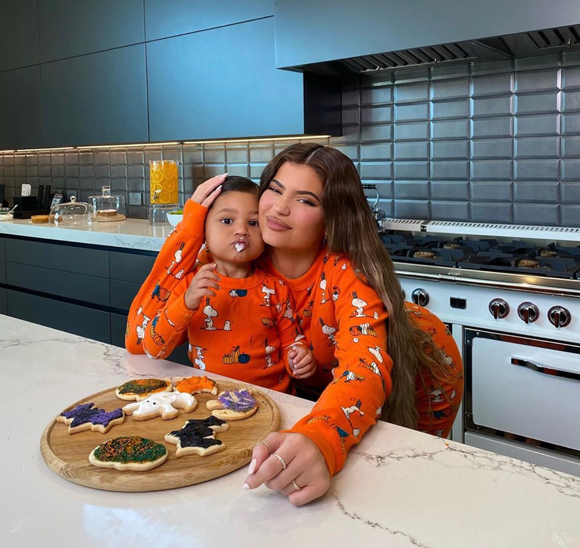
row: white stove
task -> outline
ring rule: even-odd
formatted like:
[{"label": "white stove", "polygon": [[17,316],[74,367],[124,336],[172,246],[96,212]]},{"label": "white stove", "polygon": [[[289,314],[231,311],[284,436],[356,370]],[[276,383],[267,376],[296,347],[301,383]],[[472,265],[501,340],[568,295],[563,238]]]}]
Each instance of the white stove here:
[{"label": "white stove", "polygon": [[452,436],[456,440],[580,476],[580,428],[576,422],[580,412],[580,229],[549,227],[513,227],[501,225],[384,220],[382,235],[394,261],[396,271],[407,298],[428,308],[449,325],[464,358],[466,386],[463,408],[454,426]]}]

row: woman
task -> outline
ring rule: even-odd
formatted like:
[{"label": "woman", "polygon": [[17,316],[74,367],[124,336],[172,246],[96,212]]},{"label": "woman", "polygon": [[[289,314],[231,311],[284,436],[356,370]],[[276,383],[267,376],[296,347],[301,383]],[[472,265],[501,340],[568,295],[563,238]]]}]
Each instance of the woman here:
[{"label": "woman", "polygon": [[[356,170],[351,160],[335,149],[313,144],[297,144],[287,148],[269,163],[262,174],[260,188],[259,223],[265,243],[269,246],[261,267],[285,281],[295,301],[297,318],[318,363],[317,373],[299,386],[304,392],[321,395],[311,413],[288,431],[270,434],[255,448],[244,488],[253,489],[264,483],[288,496],[293,505],[302,505],[324,494],[329,489],[331,477],[343,467],[347,452],[380,417],[401,425],[447,436],[462,396],[462,369],[457,347],[440,322],[426,311],[416,306],[407,312],[391,260],[379,237]],[[196,190],[195,200],[203,206],[223,181],[219,177],[207,181]],[[187,246],[188,237],[179,226],[176,236]],[[139,332],[140,325],[130,321],[128,333]],[[134,352],[140,350],[128,340],[127,348]],[[180,268],[191,267],[181,258]],[[132,307],[140,306],[138,295]],[[187,215],[182,224],[187,227]]]},{"label": "woman", "polygon": [[[254,488],[263,483],[288,495],[292,504],[303,504],[325,493],[330,484],[330,477],[341,468],[349,448],[359,441],[378,415],[394,423],[444,436],[448,435],[461,400],[463,383],[461,359],[455,343],[440,321],[424,309],[406,304],[391,261],[379,237],[354,164],[338,150],[314,144],[297,144],[287,148],[268,164],[261,176],[259,218],[263,239],[270,247],[264,267],[287,283],[295,300],[297,316],[319,364],[317,374],[302,389],[325,388],[311,414],[287,432],[271,434],[255,448],[245,488]],[[389,404],[382,408],[387,395]]]}]

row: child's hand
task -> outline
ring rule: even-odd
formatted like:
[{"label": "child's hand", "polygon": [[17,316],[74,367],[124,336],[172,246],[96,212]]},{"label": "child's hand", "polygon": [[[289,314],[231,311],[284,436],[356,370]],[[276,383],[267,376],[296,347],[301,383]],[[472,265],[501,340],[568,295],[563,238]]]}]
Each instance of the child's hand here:
[{"label": "child's hand", "polygon": [[219,195],[221,191],[221,186],[227,176],[228,173],[213,177],[202,183],[197,187],[192,196],[191,199],[204,207],[209,208],[211,205]]},{"label": "child's hand", "polygon": [[199,307],[203,297],[208,297],[215,296],[213,289],[219,289],[218,283],[220,279],[215,270],[218,266],[214,263],[203,265],[193,279],[185,294],[185,302],[187,309],[194,310]]},{"label": "child's hand", "polygon": [[316,361],[311,351],[306,346],[298,345],[292,348],[288,354],[289,365],[293,375],[297,378],[303,379],[311,377],[316,372]]}]

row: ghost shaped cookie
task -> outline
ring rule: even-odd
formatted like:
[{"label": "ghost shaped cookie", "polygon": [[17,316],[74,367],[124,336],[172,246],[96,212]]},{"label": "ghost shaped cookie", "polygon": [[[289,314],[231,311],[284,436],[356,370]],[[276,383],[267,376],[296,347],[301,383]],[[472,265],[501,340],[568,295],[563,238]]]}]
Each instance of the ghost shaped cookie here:
[{"label": "ghost shaped cookie", "polygon": [[123,407],[123,409],[127,415],[132,415],[134,419],[139,421],[148,420],[160,416],[163,420],[174,419],[178,414],[178,409],[182,409],[187,413],[192,412],[197,406],[197,401],[194,396],[186,393],[176,392],[163,392],[150,395],[147,399],[129,404]]}]

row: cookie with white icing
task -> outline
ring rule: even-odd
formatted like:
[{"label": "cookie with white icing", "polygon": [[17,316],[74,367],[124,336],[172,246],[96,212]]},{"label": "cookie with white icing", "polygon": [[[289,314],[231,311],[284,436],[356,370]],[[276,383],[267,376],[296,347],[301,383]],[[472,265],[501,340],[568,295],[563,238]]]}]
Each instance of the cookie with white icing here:
[{"label": "cookie with white icing", "polygon": [[144,471],[150,470],[159,466],[167,460],[168,455],[168,451],[165,446],[150,439],[144,438],[137,436],[132,436],[128,437],[119,437],[108,440],[95,448],[89,455],[89,462],[95,466],[105,468],[113,468],[119,470]]},{"label": "cookie with white icing", "polygon": [[148,379],[135,379],[127,382],[117,387],[116,392],[117,397],[121,399],[133,401],[140,401],[145,399],[154,393],[171,392],[173,389],[172,383],[164,379],[150,378]]},{"label": "cookie with white icing", "polygon": [[212,415],[218,418],[231,421],[244,419],[253,415],[258,409],[258,403],[251,393],[250,389],[240,389],[242,390],[225,391],[220,393],[217,400],[211,400],[206,403],[207,410],[212,411]]},{"label": "cookie with white icing", "polygon": [[165,435],[165,440],[171,443],[177,444],[176,455],[178,457],[194,454],[205,456],[224,450],[226,446],[222,441],[215,438],[215,433],[227,430],[229,426],[226,421],[213,416],[202,419],[189,419],[180,430],[173,431]]},{"label": "cookie with white icing", "polygon": [[147,399],[129,404],[123,407],[123,409],[127,415],[132,415],[135,420],[144,421],[160,416],[163,420],[174,419],[178,414],[178,409],[182,409],[187,413],[194,411],[197,406],[197,401],[195,397],[189,394],[180,392],[164,392],[150,395]]},{"label": "cookie with white icing", "polygon": [[125,414],[121,407],[108,412],[101,408],[95,407],[94,403],[90,402],[91,403],[81,404],[71,409],[60,414],[56,419],[57,422],[61,422],[68,425],[68,433],[71,434],[88,430],[104,433],[108,432],[113,426],[123,423],[125,419]]}]

